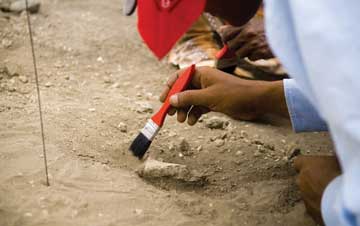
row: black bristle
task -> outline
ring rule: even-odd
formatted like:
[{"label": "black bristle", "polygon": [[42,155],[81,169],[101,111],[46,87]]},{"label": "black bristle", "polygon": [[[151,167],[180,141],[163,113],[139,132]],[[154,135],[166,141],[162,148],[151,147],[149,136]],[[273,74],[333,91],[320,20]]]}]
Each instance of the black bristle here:
[{"label": "black bristle", "polygon": [[135,139],[128,150],[132,151],[133,155],[139,158],[140,159],[142,159],[146,152],[150,146],[152,142],[153,141],[151,141],[141,133],[139,133],[139,134]]}]

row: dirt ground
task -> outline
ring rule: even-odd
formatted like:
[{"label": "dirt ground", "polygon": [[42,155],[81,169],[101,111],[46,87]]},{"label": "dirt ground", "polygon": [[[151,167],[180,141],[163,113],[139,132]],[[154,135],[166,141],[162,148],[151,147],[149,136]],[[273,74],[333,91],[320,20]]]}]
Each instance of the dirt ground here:
[{"label": "dirt ground", "polygon": [[[332,148],[329,136],[323,133],[294,134],[288,122],[279,120],[254,123],[242,122],[226,119],[227,126],[223,129],[210,129],[205,126],[207,120],[217,114],[211,114],[194,127],[178,124],[174,118],[170,118],[150,149],[150,156],[155,159],[185,165],[202,173],[207,176],[207,183],[187,184],[169,178],[162,180],[143,180],[134,171],[141,163],[129,153],[128,146],[150,116],[151,107],[155,111],[160,105],[157,99],[165,80],[175,69],[164,62],[158,62],[145,47],[137,34],[136,19],[122,16],[120,0],[99,1],[95,0],[54,0],[43,2],[40,13],[32,16],[43,103],[51,187],[44,186],[44,170],[37,103],[31,55],[25,15],[0,14],[0,226],[55,226],[59,225],[90,226],[107,226],[164,225],[189,226],[272,225],[295,226],[315,225],[306,214],[295,184],[295,173],[287,159],[297,147],[304,154],[328,153]],[[179,146],[184,140],[189,144],[185,151]]]}]

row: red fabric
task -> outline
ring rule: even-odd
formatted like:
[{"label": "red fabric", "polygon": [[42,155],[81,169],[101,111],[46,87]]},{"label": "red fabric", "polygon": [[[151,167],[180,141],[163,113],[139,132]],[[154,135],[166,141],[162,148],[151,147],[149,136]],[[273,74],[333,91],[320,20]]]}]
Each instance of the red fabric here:
[{"label": "red fabric", "polygon": [[156,56],[161,59],[169,52],[174,45],[181,37],[199,17],[205,8],[206,0],[138,0],[138,29],[142,38],[147,45]]}]

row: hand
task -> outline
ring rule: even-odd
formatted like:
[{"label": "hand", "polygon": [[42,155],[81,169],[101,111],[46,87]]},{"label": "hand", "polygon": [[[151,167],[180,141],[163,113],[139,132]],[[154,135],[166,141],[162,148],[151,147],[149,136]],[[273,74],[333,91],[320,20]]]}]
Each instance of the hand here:
[{"label": "hand", "polygon": [[324,225],[321,214],[321,199],[324,191],[327,186],[333,179],[341,174],[341,171],[336,157],[328,156],[301,156],[296,158],[294,164],[299,173],[297,181],[298,185],[308,213],[319,225]]},{"label": "hand", "polygon": [[220,30],[220,36],[222,36],[223,42],[228,44],[229,48],[236,52],[236,55],[241,58],[247,57],[251,60],[268,59],[274,57],[266,40],[265,34],[264,23],[263,19],[255,17],[247,24],[241,27],[234,27],[229,25],[223,26]]},{"label": "hand", "polygon": [[[266,113],[276,113],[288,115],[284,95],[282,82],[253,81],[241,79],[209,67],[201,67],[197,68],[190,85],[189,89],[183,92],[173,95],[170,99],[170,104],[174,107],[169,110],[169,114],[174,115],[177,111],[177,118],[179,122],[184,122],[188,119],[188,125],[194,125],[202,115],[211,111],[223,113],[235,119],[244,120],[253,120]],[[176,80],[177,74],[181,74],[182,71],[179,71],[169,79],[160,98],[162,102],[166,99],[169,91]]]}]

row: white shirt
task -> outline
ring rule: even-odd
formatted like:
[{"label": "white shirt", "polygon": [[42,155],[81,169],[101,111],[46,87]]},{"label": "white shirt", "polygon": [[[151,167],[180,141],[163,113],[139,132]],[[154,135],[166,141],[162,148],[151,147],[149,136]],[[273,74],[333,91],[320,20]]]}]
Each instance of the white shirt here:
[{"label": "white shirt", "polygon": [[327,123],[336,147],[336,151],[344,174],[332,182],[325,191],[322,202],[322,208],[323,216],[327,226],[347,226],[360,225],[360,73],[358,67],[360,63],[360,0],[316,0],[312,1],[296,0],[265,0],[266,27],[270,44],[274,52],[279,58],[289,73],[296,81],[298,86]]}]

